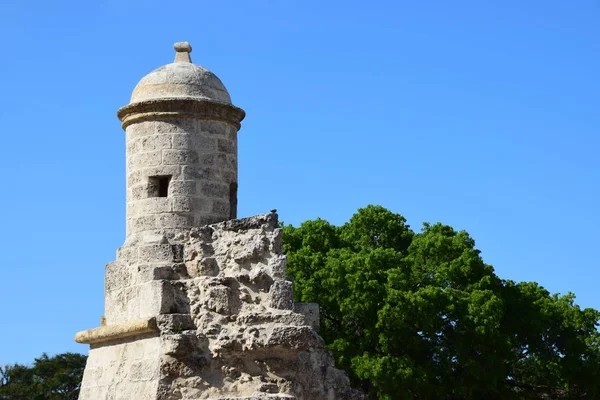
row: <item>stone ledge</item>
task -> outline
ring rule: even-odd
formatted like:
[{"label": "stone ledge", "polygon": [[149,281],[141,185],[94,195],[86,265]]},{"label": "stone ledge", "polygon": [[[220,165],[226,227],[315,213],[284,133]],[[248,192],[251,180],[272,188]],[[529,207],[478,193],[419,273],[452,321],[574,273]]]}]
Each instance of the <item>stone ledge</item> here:
[{"label": "stone ledge", "polygon": [[153,317],[148,319],[138,320],[122,324],[104,326],[79,332],[75,336],[75,341],[82,344],[93,344],[107,342],[154,332],[158,332],[158,328],[156,323],[156,319]]},{"label": "stone ledge", "polygon": [[261,214],[249,217],[228,220],[208,225],[214,229],[221,229],[225,231],[234,231],[232,232],[246,231],[252,229],[259,229],[266,225],[274,229],[278,227],[278,215],[274,210],[269,213]]},{"label": "stone ledge", "polygon": [[173,97],[169,98],[165,98],[145,100],[127,105],[118,110],[117,116],[122,122],[123,129],[132,124],[137,122],[151,120],[160,120],[172,118],[190,118],[214,120],[226,122],[231,124],[239,130],[241,126],[240,122],[244,119],[245,113],[243,110],[230,104],[208,99],[188,97]]}]

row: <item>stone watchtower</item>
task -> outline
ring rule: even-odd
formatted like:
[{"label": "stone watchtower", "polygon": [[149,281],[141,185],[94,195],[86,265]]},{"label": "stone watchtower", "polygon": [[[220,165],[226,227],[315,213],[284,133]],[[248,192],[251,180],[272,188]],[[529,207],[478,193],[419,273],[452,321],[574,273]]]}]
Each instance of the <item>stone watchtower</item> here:
[{"label": "stone watchtower", "polygon": [[127,184],[127,223],[125,244],[117,251],[117,259],[105,267],[105,311],[100,327],[77,333],[75,341],[91,345],[79,400],[110,400],[241,399],[351,400],[364,398],[360,393],[350,388],[347,376],[335,367],[318,334],[318,305],[294,303],[291,283],[285,277],[285,258],[281,249],[282,233],[274,213],[237,220],[237,133],[245,112],[232,105],[230,97],[222,83],[212,72],[190,62],[191,45],[185,42],[175,44],[175,62],[156,69],[141,80],[134,90],[129,104],[117,112],[126,132]]},{"label": "stone watchtower", "polygon": [[191,45],[184,43],[175,43],[176,56],[174,62],[159,68],[144,77],[134,89],[130,104],[120,109],[118,115],[126,132],[127,182],[127,242],[141,240],[149,234],[162,233],[174,234],[194,227],[236,218],[237,210],[237,132],[244,117],[244,111],[232,105],[230,97],[222,82],[213,73],[202,67],[191,63]]}]

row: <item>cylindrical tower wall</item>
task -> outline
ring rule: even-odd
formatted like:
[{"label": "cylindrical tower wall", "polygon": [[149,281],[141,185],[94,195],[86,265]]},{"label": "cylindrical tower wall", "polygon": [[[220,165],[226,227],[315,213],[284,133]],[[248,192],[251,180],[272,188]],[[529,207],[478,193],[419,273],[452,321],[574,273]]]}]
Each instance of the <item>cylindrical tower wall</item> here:
[{"label": "cylindrical tower wall", "polygon": [[145,232],[175,233],[180,230],[235,218],[237,211],[237,127],[229,122],[184,116],[180,118],[156,118],[154,113],[154,117],[133,122],[126,127],[127,191],[127,240]]}]

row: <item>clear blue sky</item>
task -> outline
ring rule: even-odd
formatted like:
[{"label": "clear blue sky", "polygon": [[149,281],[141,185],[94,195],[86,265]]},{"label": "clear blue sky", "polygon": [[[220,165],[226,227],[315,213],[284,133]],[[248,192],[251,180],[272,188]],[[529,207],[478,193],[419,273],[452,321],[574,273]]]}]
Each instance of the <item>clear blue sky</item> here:
[{"label": "clear blue sky", "polygon": [[169,2],[150,0],[54,1],[1,0],[0,5],[0,131],[1,215],[0,246],[0,363],[29,362],[43,352],[87,351],[87,347],[72,342],[75,331],[96,327],[103,312],[103,270],[124,240],[125,171],[124,134],[114,112],[126,103],[139,78],[173,59],[172,43],[185,40],[193,44],[193,61],[214,71],[228,87],[234,103],[248,112],[239,136],[240,168],[239,215],[249,216],[277,208],[283,221],[294,224],[319,217],[341,225],[359,208],[373,202],[404,215],[417,231],[424,221],[445,223],[470,232],[485,258],[502,278],[538,281],[552,292],[574,292],[581,306],[600,308],[599,285],[600,125],[600,4],[596,1],[312,1],[189,1]]}]

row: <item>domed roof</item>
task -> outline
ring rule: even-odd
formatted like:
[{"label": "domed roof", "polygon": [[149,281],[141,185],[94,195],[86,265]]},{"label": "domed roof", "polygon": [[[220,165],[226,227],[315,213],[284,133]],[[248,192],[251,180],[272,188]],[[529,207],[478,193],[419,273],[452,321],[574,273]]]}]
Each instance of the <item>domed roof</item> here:
[{"label": "domed roof", "polygon": [[179,42],[174,45],[176,56],[174,62],[163,66],[153,71],[141,79],[132,93],[130,104],[149,100],[165,98],[195,98],[216,101],[231,104],[230,96],[220,79],[210,71],[198,65],[192,64],[189,54],[192,50],[188,42]]}]

